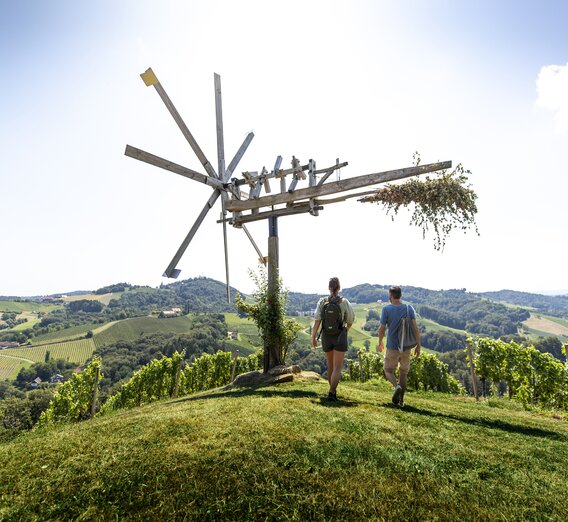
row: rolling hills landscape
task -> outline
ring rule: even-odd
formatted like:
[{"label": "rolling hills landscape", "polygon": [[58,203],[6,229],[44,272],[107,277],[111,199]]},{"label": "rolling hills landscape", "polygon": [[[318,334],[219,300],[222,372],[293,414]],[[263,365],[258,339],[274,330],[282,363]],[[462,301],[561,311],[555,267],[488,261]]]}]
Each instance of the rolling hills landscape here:
[{"label": "rolling hills landscape", "polygon": [[[476,295],[463,289],[440,291],[405,286],[404,299],[416,308],[426,355],[433,357],[461,386],[459,394],[434,393],[426,384],[411,389],[404,410],[392,407],[389,387],[378,369],[363,379],[364,354],[373,355],[377,342],[378,318],[388,296],[388,286],[367,284],[345,289],[343,294],[352,302],[357,319],[350,333],[344,382],[340,386],[341,400],[337,405],[325,402],[326,381],[299,377],[290,383],[254,388],[224,387],[99,416],[82,423],[32,429],[52,400],[61,381],[70,381],[96,356],[103,362],[98,401],[103,404],[149,364],[181,352],[188,367],[206,356],[223,350],[245,357],[255,355],[263,344],[256,326],[227,302],[223,283],[206,278],[196,278],[153,289],[120,283],[93,291],[33,298],[0,297],[0,416],[0,516],[2,520],[126,519],[216,520],[247,519],[380,519],[390,518],[460,520],[467,504],[467,519],[565,519],[568,514],[562,491],[568,459],[566,413],[524,404],[504,398],[497,383],[483,387],[485,400],[471,398],[472,382],[464,351],[467,336],[481,336],[534,346],[564,362],[562,347],[568,340],[568,298],[504,291]],[[326,364],[322,352],[310,350],[311,317],[318,295],[289,292],[287,314],[301,325],[287,361],[325,376]],[[413,492],[404,502],[400,494],[401,488]]]}]

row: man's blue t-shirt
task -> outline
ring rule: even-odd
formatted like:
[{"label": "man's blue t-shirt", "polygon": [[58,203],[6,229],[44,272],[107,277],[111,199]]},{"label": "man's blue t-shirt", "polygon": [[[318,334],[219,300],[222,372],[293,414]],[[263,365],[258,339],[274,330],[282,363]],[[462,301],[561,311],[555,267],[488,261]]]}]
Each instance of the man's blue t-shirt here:
[{"label": "man's blue t-shirt", "polygon": [[381,323],[387,327],[387,349],[398,349],[399,345],[398,332],[401,319],[408,315],[411,319],[416,319],[416,314],[414,308],[408,304],[394,305],[390,304],[383,307],[381,315]]}]

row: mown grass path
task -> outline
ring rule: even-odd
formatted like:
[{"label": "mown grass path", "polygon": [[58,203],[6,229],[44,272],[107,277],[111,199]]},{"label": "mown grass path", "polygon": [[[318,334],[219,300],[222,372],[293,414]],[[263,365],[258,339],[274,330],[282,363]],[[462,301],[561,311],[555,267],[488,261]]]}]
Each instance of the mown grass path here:
[{"label": "mown grass path", "polygon": [[382,382],[340,386],[341,403],[325,402],[326,383],[300,382],[253,390],[213,391],[205,394],[159,403],[66,427],[36,432],[0,446],[0,520],[461,520],[567,520],[566,473],[568,466],[568,425],[567,421],[434,393],[408,393],[404,410],[390,405],[390,389]]}]

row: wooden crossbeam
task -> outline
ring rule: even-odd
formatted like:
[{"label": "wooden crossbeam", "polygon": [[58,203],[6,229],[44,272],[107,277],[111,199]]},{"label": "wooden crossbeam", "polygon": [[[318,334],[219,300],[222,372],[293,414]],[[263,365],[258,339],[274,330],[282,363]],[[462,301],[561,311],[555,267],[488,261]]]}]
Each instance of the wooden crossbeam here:
[{"label": "wooden crossbeam", "polygon": [[[262,220],[271,217],[279,217],[299,214],[304,213],[313,213],[323,209],[324,207],[320,205],[318,206],[312,206],[308,201],[294,206],[252,214],[236,216],[227,220],[234,226],[239,227],[246,223]],[[223,221],[221,219],[217,222]]]},{"label": "wooden crossbeam", "polygon": [[292,193],[282,193],[261,197],[257,199],[241,201],[235,200],[231,200],[227,202],[226,209],[231,212],[235,212],[248,210],[298,201],[303,199],[314,198],[378,184],[388,182],[441,170],[451,168],[452,161],[442,162],[364,175],[329,183],[319,186],[305,188],[296,190]]},{"label": "wooden crossbeam", "polygon": [[218,189],[224,189],[224,184],[215,177],[207,176],[152,154],[127,144],[125,151],[125,155],[133,158],[169,171],[185,177],[191,179],[198,181]]}]

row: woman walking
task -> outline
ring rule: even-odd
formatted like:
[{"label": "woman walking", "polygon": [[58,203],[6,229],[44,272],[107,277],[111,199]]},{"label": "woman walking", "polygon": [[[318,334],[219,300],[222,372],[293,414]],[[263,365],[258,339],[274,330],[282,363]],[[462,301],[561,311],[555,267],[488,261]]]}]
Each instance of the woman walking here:
[{"label": "woman walking", "polygon": [[332,277],[329,281],[329,296],[321,298],[318,302],[315,314],[315,320],[312,330],[312,346],[314,350],[317,344],[317,333],[321,323],[322,327],[321,335],[322,347],[327,359],[327,376],[330,388],[328,396],[328,400],[335,402],[338,400],[336,395],[337,387],[341,379],[341,375],[345,354],[348,348],[348,332],[354,321],[354,313],[349,301],[340,295],[340,283],[338,277]]}]

